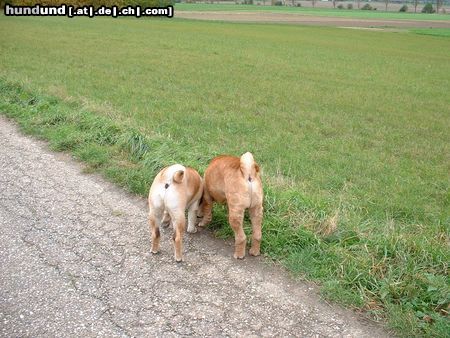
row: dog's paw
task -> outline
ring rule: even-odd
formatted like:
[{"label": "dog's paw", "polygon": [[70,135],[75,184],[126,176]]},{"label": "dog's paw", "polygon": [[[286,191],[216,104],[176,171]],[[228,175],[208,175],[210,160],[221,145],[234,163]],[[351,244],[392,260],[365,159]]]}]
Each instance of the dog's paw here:
[{"label": "dog's paw", "polygon": [[188,227],[187,230],[188,233],[196,233],[198,230],[196,226],[191,226],[193,227]]},{"label": "dog's paw", "polygon": [[260,254],[260,250],[251,248],[249,251],[249,254],[253,256],[259,256]]},{"label": "dog's paw", "polygon": [[246,254],[239,255],[235,253],[233,256],[235,259],[244,259],[245,255]]},{"label": "dog's paw", "polygon": [[156,250],[151,250],[151,253],[153,254],[157,254],[160,252]]},{"label": "dog's paw", "polygon": [[161,226],[165,228],[166,228],[170,225],[170,221],[163,221],[162,223],[161,221]]}]

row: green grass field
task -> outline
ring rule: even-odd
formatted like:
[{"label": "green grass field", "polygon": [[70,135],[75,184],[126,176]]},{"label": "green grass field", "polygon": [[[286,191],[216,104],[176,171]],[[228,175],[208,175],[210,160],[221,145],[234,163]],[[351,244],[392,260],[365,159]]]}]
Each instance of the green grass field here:
[{"label": "green grass field", "polygon": [[[262,251],[300,276],[321,283],[324,296],[386,321],[401,336],[448,336],[450,291],[448,274],[450,209],[450,44],[447,38],[414,34],[281,25],[219,23],[178,20],[15,18],[1,16],[0,48],[0,111],[17,120],[25,131],[48,140],[53,149],[69,151],[111,180],[140,195],[146,195],[153,176],[164,165],[180,162],[203,171],[212,157],[224,153],[239,155],[251,150],[263,169],[266,196]],[[219,236],[230,235],[223,208],[217,208],[213,227]]]},{"label": "green grass field", "polygon": [[450,27],[449,29],[443,28],[442,29],[438,28],[431,28],[425,29],[427,28],[423,29],[412,29],[411,31],[417,34],[428,35],[437,36],[445,38],[450,38]]},{"label": "green grass field", "polygon": [[342,17],[369,19],[392,19],[415,20],[445,20],[450,21],[450,15],[444,14],[430,14],[420,13],[421,7],[418,7],[418,13],[406,12],[385,12],[384,8],[378,8],[378,11],[359,10],[357,9],[350,10],[344,9],[343,10],[328,8],[295,7],[289,6],[269,6],[247,5],[221,4],[209,4],[201,3],[197,4],[179,3],[175,5],[175,11],[225,11],[248,12],[259,12],[261,11],[279,13],[287,13],[304,15],[317,16]]}]

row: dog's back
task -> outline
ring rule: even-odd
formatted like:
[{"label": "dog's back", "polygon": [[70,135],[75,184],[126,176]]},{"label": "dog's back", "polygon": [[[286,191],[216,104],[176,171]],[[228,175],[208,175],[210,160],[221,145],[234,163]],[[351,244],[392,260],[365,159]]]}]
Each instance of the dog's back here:
[{"label": "dog's back", "polygon": [[184,174],[187,168],[179,164],[175,164],[165,168],[160,171],[155,178],[150,189],[149,196],[149,204],[150,208],[163,209],[165,205],[166,199],[171,199],[170,196],[177,192],[176,186],[182,183],[184,178]]},{"label": "dog's back", "polygon": [[179,164],[175,164],[165,168],[156,176],[150,189],[149,198],[149,203],[150,207],[159,208],[175,208],[179,206],[187,209],[193,201],[200,199],[202,192],[202,179],[196,170]]},{"label": "dog's back", "polygon": [[254,160],[253,155],[248,152],[239,157],[225,155],[219,156],[213,159],[205,172],[205,190],[212,198],[215,202],[223,203],[227,201],[227,196],[234,195],[250,195],[246,203],[243,199],[241,202],[247,208],[252,204],[262,199],[262,187],[259,167]]}]

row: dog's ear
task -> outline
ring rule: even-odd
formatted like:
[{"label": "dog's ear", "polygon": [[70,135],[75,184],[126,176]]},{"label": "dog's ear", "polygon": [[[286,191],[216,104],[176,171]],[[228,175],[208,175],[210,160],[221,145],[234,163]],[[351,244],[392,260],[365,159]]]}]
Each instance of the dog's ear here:
[{"label": "dog's ear", "polygon": [[184,171],[182,170],[178,170],[180,171],[176,171],[173,176],[173,180],[177,183],[181,183],[183,181],[184,175]]},{"label": "dog's ear", "polygon": [[258,173],[260,172],[260,168],[258,164],[255,163],[255,172]]}]

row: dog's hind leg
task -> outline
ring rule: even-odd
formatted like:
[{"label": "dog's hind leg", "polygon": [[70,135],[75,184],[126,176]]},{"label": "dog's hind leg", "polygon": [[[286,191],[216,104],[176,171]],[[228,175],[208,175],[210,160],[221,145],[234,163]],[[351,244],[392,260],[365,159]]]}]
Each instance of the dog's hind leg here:
[{"label": "dog's hind leg", "polygon": [[153,211],[153,209],[151,209],[149,216],[149,222],[151,230],[151,236],[152,240],[151,245],[151,251],[154,255],[155,254],[159,252],[160,240],[160,230],[161,214],[157,212]]},{"label": "dog's hind leg", "polygon": [[200,211],[203,216],[203,217],[201,221],[198,225],[198,226],[203,227],[207,225],[211,222],[212,218],[212,206],[213,202],[211,197],[210,197],[205,188],[202,202],[200,206]]},{"label": "dog's hind leg", "polygon": [[196,223],[197,221],[197,213],[199,206],[199,202],[197,201],[191,205],[188,210],[188,223],[187,232],[190,233],[196,233],[197,231]]},{"label": "dog's hind leg", "polygon": [[163,214],[162,220],[161,222],[161,226],[163,226],[165,228],[169,226],[171,221],[171,219],[169,214],[166,209]]},{"label": "dog's hind leg", "polygon": [[183,237],[185,230],[185,218],[184,211],[173,215],[172,213],[171,215],[172,221],[174,225],[174,231],[173,238],[174,242],[175,260],[180,263],[183,259],[182,255],[183,249]]},{"label": "dog's hind leg", "polygon": [[233,208],[229,205],[229,222],[234,232],[235,236],[235,249],[234,258],[239,259],[243,259],[245,256],[246,240],[246,236],[243,230],[243,226],[244,210],[239,208]]},{"label": "dog's hind leg", "polygon": [[252,240],[251,247],[248,253],[253,256],[257,256],[260,255],[260,246],[262,235],[261,231],[261,227],[263,215],[263,209],[262,205],[258,205],[249,209],[249,213],[252,225]]}]

